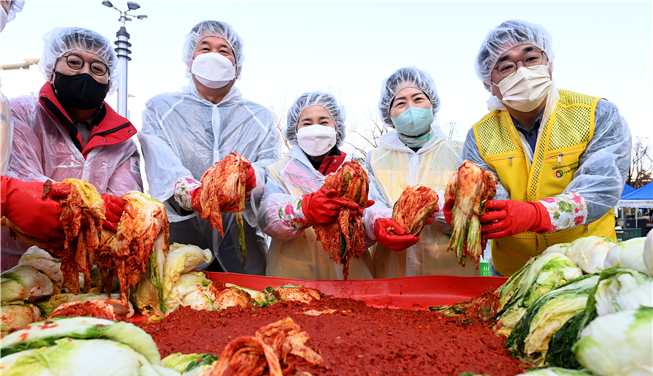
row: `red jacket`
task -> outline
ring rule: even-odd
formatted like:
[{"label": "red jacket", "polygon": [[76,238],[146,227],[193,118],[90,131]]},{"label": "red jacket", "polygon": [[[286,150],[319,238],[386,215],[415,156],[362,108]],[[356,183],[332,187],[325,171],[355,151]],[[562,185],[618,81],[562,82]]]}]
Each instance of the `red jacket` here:
[{"label": "red jacket", "polygon": [[72,121],[59,101],[53,91],[51,83],[45,83],[41,89],[39,95],[39,101],[44,108],[53,116],[59,120],[69,133],[74,144],[82,153],[86,157],[91,150],[95,147],[103,145],[113,145],[123,142],[136,135],[137,131],[135,127],[131,124],[129,120],[119,115],[105,102],[97,116],[89,137],[88,143],[85,146],[82,139]]},{"label": "red jacket", "polygon": [[336,149],[334,153],[336,155],[332,155],[325,157],[318,170],[321,174],[325,176],[332,173],[336,172],[339,167],[343,164],[346,158],[347,154],[343,152],[338,149]]}]

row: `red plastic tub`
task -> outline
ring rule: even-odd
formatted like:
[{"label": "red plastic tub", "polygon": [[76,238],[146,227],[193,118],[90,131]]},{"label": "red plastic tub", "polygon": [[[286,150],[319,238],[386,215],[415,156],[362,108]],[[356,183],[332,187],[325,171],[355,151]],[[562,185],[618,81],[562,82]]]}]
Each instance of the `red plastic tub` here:
[{"label": "red plastic tub", "polygon": [[207,272],[207,278],[213,281],[219,281],[261,291],[270,286],[275,287],[287,284],[299,285],[317,289],[326,294],[338,297],[356,299],[364,301],[371,306],[410,309],[427,309],[431,306],[444,304],[448,305],[467,300],[478,295],[486,289],[491,288],[495,289],[502,285],[508,279],[500,277],[462,277],[441,275],[369,280],[325,281],[316,281],[258,276],[240,274]]}]

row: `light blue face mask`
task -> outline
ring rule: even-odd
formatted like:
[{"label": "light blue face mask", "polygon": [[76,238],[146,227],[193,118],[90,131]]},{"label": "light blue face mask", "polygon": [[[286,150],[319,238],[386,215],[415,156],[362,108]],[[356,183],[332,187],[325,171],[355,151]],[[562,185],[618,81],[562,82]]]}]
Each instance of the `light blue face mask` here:
[{"label": "light blue face mask", "polygon": [[429,129],[434,119],[431,107],[430,108],[411,107],[396,117],[392,118],[395,128],[397,129],[400,140],[410,148],[420,148],[426,144],[434,133]]},{"label": "light blue face mask", "polygon": [[392,118],[394,126],[401,135],[414,137],[421,135],[429,130],[434,118],[431,108],[411,107],[396,117]]}]

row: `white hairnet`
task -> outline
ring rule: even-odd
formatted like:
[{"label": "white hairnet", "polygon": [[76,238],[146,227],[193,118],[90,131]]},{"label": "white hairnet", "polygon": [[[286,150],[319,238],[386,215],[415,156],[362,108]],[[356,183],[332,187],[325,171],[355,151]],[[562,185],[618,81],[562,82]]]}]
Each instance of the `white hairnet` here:
[{"label": "white hairnet", "polygon": [[192,65],[195,49],[201,40],[207,37],[216,37],[224,39],[232,48],[235,60],[237,74],[240,76],[244,59],[243,48],[243,42],[232,26],[225,22],[219,21],[211,21],[203,21],[197,24],[192,28],[190,33],[186,35],[183,51],[183,61],[187,67],[187,76],[190,77],[190,70]]},{"label": "white hairnet", "polygon": [[524,44],[531,44],[539,48],[545,52],[549,61],[549,65],[552,69],[555,56],[552,49],[552,37],[548,31],[540,25],[530,23],[526,21],[518,20],[509,20],[504,22],[488,33],[477,55],[475,68],[477,75],[481,81],[489,87],[491,80],[491,73],[498,59],[507,51],[517,46]]},{"label": "white hairnet", "polygon": [[390,109],[396,95],[400,91],[409,87],[416,88],[425,93],[431,102],[434,117],[439,110],[440,106],[440,101],[435,83],[432,78],[427,72],[414,67],[405,67],[397,70],[391,76],[384,80],[381,90],[381,97],[378,104],[381,120],[388,126],[395,128],[390,115]]},{"label": "white hairnet", "polygon": [[119,63],[111,43],[107,38],[96,32],[88,29],[77,27],[69,27],[67,28],[55,28],[50,32],[45,34],[43,38],[45,42],[43,54],[39,63],[39,69],[47,81],[51,79],[57,60],[66,53],[73,50],[80,50],[92,53],[98,55],[109,68],[110,89],[108,95],[112,93],[118,87],[119,67]]},{"label": "white hairnet", "polygon": [[15,0],[10,3],[10,7],[8,12],[7,15],[7,22],[11,21],[15,18],[17,13],[21,12],[25,4],[25,0]]},{"label": "white hairnet", "polygon": [[287,125],[284,133],[286,138],[290,144],[294,145],[298,144],[297,137],[297,127],[300,120],[300,115],[306,108],[317,105],[321,106],[327,110],[331,116],[335,124],[337,135],[336,146],[340,147],[342,144],[346,135],[346,128],[344,123],[346,118],[346,113],[343,106],[338,105],[336,98],[330,94],[316,91],[302,94],[293,104],[288,111],[287,120]]}]

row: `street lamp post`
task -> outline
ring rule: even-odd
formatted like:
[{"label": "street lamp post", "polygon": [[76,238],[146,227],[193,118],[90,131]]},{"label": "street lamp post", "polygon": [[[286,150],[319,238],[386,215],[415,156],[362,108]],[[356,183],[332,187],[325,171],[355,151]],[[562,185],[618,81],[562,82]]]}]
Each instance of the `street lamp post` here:
[{"label": "street lamp post", "polygon": [[[115,51],[120,62],[121,71],[120,72],[120,85],[118,89],[118,114],[126,118],[128,114],[127,108],[128,92],[128,62],[132,59],[128,56],[132,53],[129,48],[131,44],[129,41],[130,36],[126,29],[125,25],[126,21],[132,21],[131,15],[128,12],[139,9],[140,5],[132,1],[128,1],[127,4],[128,9],[124,11],[117,8],[109,1],[102,1],[103,5],[110,8],[116,9],[120,14],[119,22],[122,24],[116,35],[118,39],[114,42],[116,45]],[[147,15],[139,15],[135,17],[140,20],[146,19]]]}]

